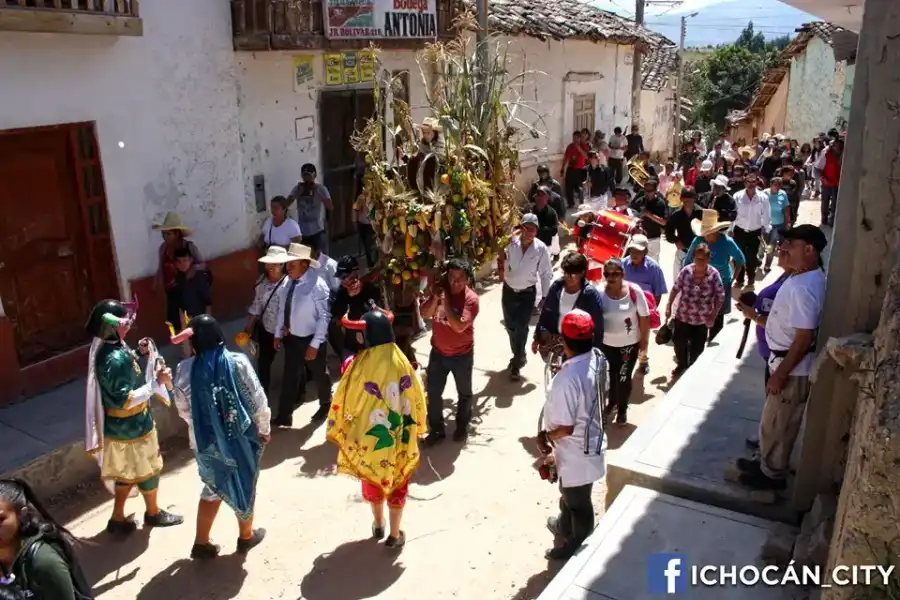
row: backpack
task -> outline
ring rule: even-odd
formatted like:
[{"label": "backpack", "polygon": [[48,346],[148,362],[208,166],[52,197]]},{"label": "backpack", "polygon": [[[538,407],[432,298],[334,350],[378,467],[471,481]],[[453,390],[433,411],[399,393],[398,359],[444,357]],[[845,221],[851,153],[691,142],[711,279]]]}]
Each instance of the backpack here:
[{"label": "backpack", "polygon": [[76,600],[95,600],[94,594],[84,575],[78,562],[65,545],[49,540],[38,538],[29,542],[23,552],[23,556],[17,561],[13,585],[19,589],[26,598],[41,600],[40,583],[37,576],[30,573],[37,552],[43,544],[48,544],[62,556],[69,567],[75,594]]},{"label": "backpack", "polygon": [[642,289],[635,285],[629,284],[629,291],[630,297],[633,303],[637,304],[637,290],[640,290],[643,294],[647,303],[649,311],[649,317],[650,329],[656,329],[660,327],[662,323],[656,302],[654,296],[649,292]]}]

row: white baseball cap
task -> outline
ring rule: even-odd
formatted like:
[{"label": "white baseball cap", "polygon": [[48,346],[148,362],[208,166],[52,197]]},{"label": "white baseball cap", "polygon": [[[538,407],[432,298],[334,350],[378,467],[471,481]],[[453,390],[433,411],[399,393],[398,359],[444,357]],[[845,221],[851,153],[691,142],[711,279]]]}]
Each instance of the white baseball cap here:
[{"label": "white baseball cap", "polygon": [[538,227],[539,223],[538,219],[536,215],[532,213],[526,213],[522,218],[521,224],[524,226],[530,224]]}]

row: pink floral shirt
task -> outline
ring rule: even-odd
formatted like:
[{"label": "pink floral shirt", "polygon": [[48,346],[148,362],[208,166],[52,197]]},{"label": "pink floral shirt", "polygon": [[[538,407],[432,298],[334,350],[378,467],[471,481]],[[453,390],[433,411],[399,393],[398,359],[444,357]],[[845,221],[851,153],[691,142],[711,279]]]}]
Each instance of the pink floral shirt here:
[{"label": "pink floral shirt", "polygon": [[718,314],[724,302],[726,292],[719,271],[710,265],[707,269],[707,276],[698,283],[694,278],[694,265],[690,264],[684,267],[680,272],[670,292],[673,296],[680,292],[681,296],[679,302],[675,318],[681,322],[693,325],[706,325],[712,322]]}]

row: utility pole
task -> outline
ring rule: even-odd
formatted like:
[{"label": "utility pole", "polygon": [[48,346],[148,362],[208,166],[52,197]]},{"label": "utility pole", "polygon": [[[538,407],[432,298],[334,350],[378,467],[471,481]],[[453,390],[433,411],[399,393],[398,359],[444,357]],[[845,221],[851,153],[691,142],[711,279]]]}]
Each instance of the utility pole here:
[{"label": "utility pole", "polygon": [[678,55],[678,68],[675,89],[674,133],[673,144],[673,156],[677,161],[680,157],[682,118],[682,95],[683,89],[682,85],[684,76],[684,56],[686,33],[686,25],[687,19],[695,17],[699,14],[696,12],[681,17],[680,39]]},{"label": "utility pole", "polygon": [[[629,133],[634,131],[640,125],[640,99],[642,87],[642,51],[640,42],[636,42],[634,46],[633,55],[633,61],[631,111],[631,127]],[[636,0],[635,11],[635,24],[642,28],[644,24],[645,0]]]}]

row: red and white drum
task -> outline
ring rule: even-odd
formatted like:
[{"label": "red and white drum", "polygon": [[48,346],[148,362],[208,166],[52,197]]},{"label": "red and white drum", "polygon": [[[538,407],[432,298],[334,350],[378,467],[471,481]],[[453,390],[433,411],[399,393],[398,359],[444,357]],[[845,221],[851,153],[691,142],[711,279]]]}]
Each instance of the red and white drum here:
[{"label": "red and white drum", "polygon": [[630,235],[637,224],[638,220],[617,211],[606,210],[598,213],[584,244],[582,252],[589,260],[601,264],[612,258],[618,258],[622,257]]}]

